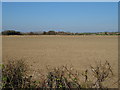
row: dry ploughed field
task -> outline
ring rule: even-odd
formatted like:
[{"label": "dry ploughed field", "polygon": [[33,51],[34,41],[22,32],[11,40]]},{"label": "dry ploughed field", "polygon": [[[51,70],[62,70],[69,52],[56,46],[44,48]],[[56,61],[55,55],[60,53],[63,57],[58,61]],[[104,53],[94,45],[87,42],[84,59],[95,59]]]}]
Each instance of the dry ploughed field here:
[{"label": "dry ploughed field", "polygon": [[7,62],[7,60],[11,60],[16,59],[16,60],[21,59],[25,60],[32,70],[36,71],[39,69],[45,69],[47,65],[49,65],[53,67],[55,67],[63,65],[71,65],[77,70],[81,71],[86,69],[89,68],[89,65],[94,65],[96,61],[97,62],[99,61],[104,62],[107,60],[111,65],[114,72],[116,76],[115,76],[117,79],[118,65],[118,36],[79,36],[57,35],[45,35],[31,36],[27,35],[29,36],[4,36],[2,37],[3,53],[3,62]]}]

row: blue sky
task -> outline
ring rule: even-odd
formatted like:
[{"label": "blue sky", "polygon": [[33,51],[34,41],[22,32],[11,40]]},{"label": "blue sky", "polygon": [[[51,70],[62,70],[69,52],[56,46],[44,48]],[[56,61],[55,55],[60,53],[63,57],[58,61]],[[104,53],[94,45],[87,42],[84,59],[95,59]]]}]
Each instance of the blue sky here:
[{"label": "blue sky", "polygon": [[57,3],[53,2],[3,2],[3,8],[2,6],[3,12],[2,10],[3,18],[3,30],[7,30],[9,29],[21,31],[25,32],[34,31],[47,31],[51,30],[60,31],[79,32],[95,32],[114,31],[118,31],[118,3],[116,2],[55,2]]}]

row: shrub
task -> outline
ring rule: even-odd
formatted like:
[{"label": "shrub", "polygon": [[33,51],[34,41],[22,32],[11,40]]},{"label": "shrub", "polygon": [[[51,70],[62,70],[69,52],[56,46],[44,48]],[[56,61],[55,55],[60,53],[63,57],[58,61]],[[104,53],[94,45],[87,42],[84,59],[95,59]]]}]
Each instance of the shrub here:
[{"label": "shrub", "polygon": [[[93,67],[94,66],[90,66],[90,69],[89,70],[85,70],[83,73],[79,72],[74,69],[72,68],[74,67],[63,66],[56,68],[55,68],[51,70],[49,68],[48,72],[49,71],[46,78],[45,83],[46,84],[42,87],[46,88],[44,87],[49,88],[70,88],[68,89],[75,88],[79,89],[84,88],[107,88],[106,86],[101,83],[103,83],[113,76],[113,73],[110,65],[107,61],[103,64],[100,63]],[[91,75],[90,76],[90,71],[93,74]],[[90,78],[93,76],[94,76],[94,78]]]},{"label": "shrub", "polygon": [[2,76],[3,88],[29,88],[30,86],[30,82],[31,76],[28,76],[27,73],[27,66],[23,60],[18,60],[20,61],[9,61],[8,64],[5,64],[2,69]]},{"label": "shrub", "polygon": [[[3,74],[2,80],[2,84],[3,88],[10,88],[14,89],[19,88],[53,88],[60,88],[64,89],[66,88],[70,89],[74,88],[78,89],[89,88],[108,88],[103,83],[113,76],[113,72],[112,71],[111,66],[107,61],[103,64],[100,63],[95,66],[90,66],[90,69],[86,70],[83,72],[82,73],[75,70],[73,67],[63,66],[55,68],[52,68],[52,69],[48,67],[47,70],[48,70],[47,75],[42,75],[40,72],[41,76],[36,78],[38,78],[38,80],[37,81],[33,80],[33,77],[35,76],[31,76],[27,74],[28,70],[28,66],[26,64],[23,60],[18,60],[20,61],[9,61],[7,64],[3,65],[2,66],[2,76]],[[90,77],[94,76],[93,77],[93,78]],[[91,71],[91,75],[90,73]]]},{"label": "shrub", "polygon": [[97,88],[105,88],[103,84],[102,83],[113,76],[113,73],[110,63],[107,61],[103,64],[102,65],[100,61],[98,65],[97,63],[95,67],[91,66],[92,75],[94,76],[95,82],[92,84]]},{"label": "shrub", "polygon": [[62,67],[55,68],[51,70],[50,69],[46,77],[45,85],[42,87],[47,88],[81,88],[81,85],[79,83],[79,78],[78,80],[79,76],[79,74],[75,71],[71,69],[73,68],[65,66],[60,66]]}]

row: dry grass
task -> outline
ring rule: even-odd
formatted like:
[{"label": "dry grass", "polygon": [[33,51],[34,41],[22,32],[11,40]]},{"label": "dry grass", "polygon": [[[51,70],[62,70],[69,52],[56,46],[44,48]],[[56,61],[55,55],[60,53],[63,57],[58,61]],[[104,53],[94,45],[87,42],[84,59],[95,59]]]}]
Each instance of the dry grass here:
[{"label": "dry grass", "polygon": [[[118,44],[118,40],[117,36],[48,36],[44,36],[40,35],[42,36],[3,36],[3,62],[7,62],[8,59],[24,59],[29,64],[31,69],[37,71],[42,68],[44,70],[47,64],[48,65],[56,67],[64,65],[70,65],[72,64],[76,70],[80,71],[84,71],[86,68],[90,68],[89,65],[93,65],[95,61],[98,61],[105,62],[106,60],[109,61],[113,69],[115,75],[115,79],[117,79],[118,65]],[[43,73],[46,72],[45,70]],[[33,71],[30,72],[33,73]],[[112,87],[114,86],[109,86]]]}]

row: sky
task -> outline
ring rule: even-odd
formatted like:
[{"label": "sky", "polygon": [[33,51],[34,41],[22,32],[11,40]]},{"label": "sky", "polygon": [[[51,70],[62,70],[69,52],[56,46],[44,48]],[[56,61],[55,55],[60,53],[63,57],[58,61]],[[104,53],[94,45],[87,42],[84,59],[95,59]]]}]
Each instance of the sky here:
[{"label": "sky", "polygon": [[57,31],[76,32],[104,32],[106,31],[111,32],[118,31],[118,3],[116,2],[3,2],[2,5],[2,24],[3,30],[15,30],[24,32],[35,31],[47,31],[52,30]]}]

